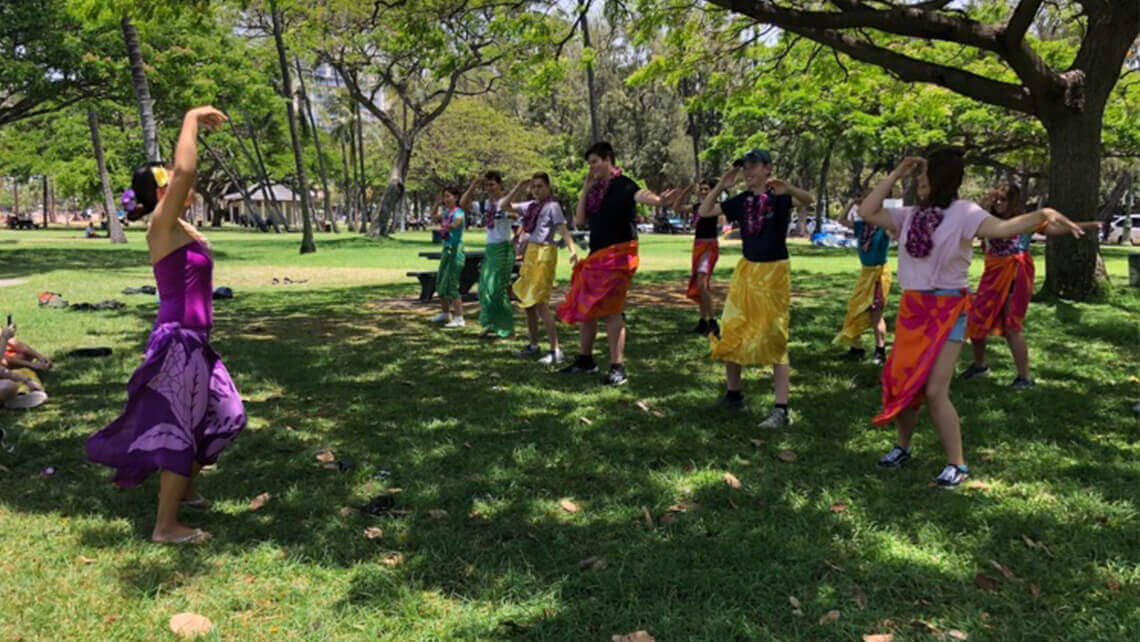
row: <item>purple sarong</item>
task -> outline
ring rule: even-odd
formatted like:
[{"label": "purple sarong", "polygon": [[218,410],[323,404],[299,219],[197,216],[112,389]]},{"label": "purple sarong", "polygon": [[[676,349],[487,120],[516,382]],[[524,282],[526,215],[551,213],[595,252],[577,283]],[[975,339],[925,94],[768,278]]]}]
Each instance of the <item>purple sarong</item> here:
[{"label": "purple sarong", "polygon": [[214,464],[220,452],[244,429],[247,420],[239,393],[220,358],[209,345],[207,331],[184,328],[178,321],[159,324],[150,335],[144,361],[129,380],[127,403],[121,415],[86,441],[86,452],[90,460],[116,468],[114,482],[123,488],[138,485],[156,470],[163,469],[190,477],[194,461],[203,465]]}]

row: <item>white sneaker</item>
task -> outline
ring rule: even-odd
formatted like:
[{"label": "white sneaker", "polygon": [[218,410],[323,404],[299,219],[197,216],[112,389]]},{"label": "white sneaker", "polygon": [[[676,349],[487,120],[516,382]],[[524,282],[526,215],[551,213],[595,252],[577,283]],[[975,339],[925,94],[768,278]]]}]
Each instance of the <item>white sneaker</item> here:
[{"label": "white sneaker", "polygon": [[779,408],[773,408],[768,417],[758,425],[760,429],[777,429],[786,427],[791,424],[791,419],[787,411]]},{"label": "white sneaker", "polygon": [[546,355],[539,359],[538,363],[542,365],[552,365],[561,364],[564,360],[564,353],[560,350],[555,351],[551,350]]},{"label": "white sneaker", "polygon": [[443,326],[446,328],[461,328],[466,326],[465,321],[463,317],[455,317],[448,322]]},{"label": "white sneaker", "polygon": [[448,313],[440,312],[430,319],[431,323],[440,324],[446,323],[450,321],[451,317]]}]

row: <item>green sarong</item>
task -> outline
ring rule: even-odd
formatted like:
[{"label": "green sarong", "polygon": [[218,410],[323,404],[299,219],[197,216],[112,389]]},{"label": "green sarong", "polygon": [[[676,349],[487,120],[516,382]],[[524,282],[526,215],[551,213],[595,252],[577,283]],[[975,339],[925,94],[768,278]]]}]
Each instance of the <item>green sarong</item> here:
[{"label": "green sarong", "polygon": [[465,256],[461,245],[444,245],[437,274],[437,292],[442,299],[460,299],[459,280],[465,264]]},{"label": "green sarong", "polygon": [[502,337],[508,337],[513,331],[513,312],[510,300],[510,283],[514,259],[513,244],[509,241],[487,244],[482,264],[479,285],[480,312],[479,321],[484,328],[494,331]]}]

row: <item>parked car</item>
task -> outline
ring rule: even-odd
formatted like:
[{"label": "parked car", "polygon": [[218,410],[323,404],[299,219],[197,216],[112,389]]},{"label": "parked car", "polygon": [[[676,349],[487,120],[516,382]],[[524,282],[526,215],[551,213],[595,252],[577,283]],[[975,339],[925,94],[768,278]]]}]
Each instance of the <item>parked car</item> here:
[{"label": "parked car", "polygon": [[[1124,231],[1124,225],[1125,219],[1124,215],[1117,215],[1112,218],[1109,228],[1109,231],[1106,243],[1111,244],[1120,244]],[[1131,214],[1131,243],[1134,245],[1140,245],[1140,212]]]},{"label": "parked car", "polygon": [[[806,229],[809,236],[819,232],[841,236],[846,236],[850,234],[849,230],[834,220],[826,217],[823,220],[820,230],[816,230],[816,226],[817,220],[815,216],[809,216],[806,221]],[[789,233],[795,233],[798,229],[799,220],[798,215],[793,215],[789,223]]]}]

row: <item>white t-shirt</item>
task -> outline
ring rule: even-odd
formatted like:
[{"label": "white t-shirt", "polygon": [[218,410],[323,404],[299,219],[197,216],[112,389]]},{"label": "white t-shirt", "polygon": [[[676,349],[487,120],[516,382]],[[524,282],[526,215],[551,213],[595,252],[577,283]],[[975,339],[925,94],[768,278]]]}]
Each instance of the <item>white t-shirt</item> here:
[{"label": "white t-shirt", "polygon": [[903,290],[963,289],[968,287],[968,272],[973,253],[973,239],[981,223],[990,215],[976,203],[966,200],[955,200],[944,211],[944,218],[932,235],[933,248],[928,256],[921,258],[912,257],[906,249],[911,220],[919,208],[915,206],[887,209],[900,234],[899,239],[898,280]]},{"label": "white t-shirt", "polygon": [[[506,209],[506,199],[503,197],[497,201],[497,210],[494,219],[494,224],[487,228],[487,236],[486,240],[487,244],[510,241],[512,237],[511,222]],[[490,202],[489,199],[479,200],[476,205],[479,211],[479,220],[481,223],[486,213],[485,209]]]}]

